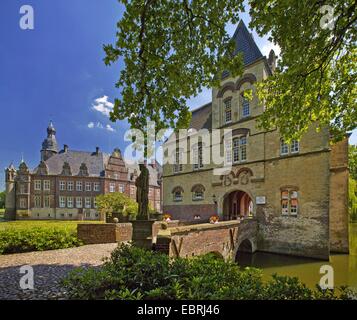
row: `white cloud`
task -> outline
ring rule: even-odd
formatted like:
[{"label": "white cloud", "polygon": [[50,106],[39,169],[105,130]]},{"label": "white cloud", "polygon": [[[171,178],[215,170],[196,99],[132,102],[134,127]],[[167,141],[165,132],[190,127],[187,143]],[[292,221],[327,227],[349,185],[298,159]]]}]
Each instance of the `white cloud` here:
[{"label": "white cloud", "polygon": [[97,123],[91,122],[89,122],[87,126],[87,127],[91,129],[95,128],[100,129],[105,129],[107,131],[112,132],[116,132],[116,130],[109,124],[105,125],[105,126],[100,122],[95,122]]},{"label": "white cloud", "polygon": [[108,96],[104,95],[105,96],[95,99],[93,104],[92,105],[92,109],[97,111],[106,116],[109,117],[110,112],[113,110],[114,106],[114,105],[112,102],[108,101]]},{"label": "white cloud", "polygon": [[115,132],[116,130],[112,127],[110,126],[112,125],[107,124],[106,126],[106,130],[111,132]]},{"label": "white cloud", "polygon": [[280,56],[281,49],[279,45],[273,44],[272,42],[268,41],[267,41],[265,45],[264,44],[261,50],[262,54],[268,57],[271,50],[273,49],[276,55],[279,56]]}]

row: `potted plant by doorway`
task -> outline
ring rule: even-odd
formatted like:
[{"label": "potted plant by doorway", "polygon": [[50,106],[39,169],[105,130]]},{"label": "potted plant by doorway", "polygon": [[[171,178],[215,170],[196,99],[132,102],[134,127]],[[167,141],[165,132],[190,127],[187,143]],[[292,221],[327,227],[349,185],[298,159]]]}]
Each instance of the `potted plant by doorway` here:
[{"label": "potted plant by doorway", "polygon": [[215,224],[219,222],[219,216],[217,215],[212,215],[209,220],[209,221],[211,224]]}]

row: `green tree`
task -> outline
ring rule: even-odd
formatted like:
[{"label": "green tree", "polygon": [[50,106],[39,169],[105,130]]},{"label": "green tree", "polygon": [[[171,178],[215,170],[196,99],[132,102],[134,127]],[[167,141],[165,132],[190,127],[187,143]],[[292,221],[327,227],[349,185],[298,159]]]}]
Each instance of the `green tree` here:
[{"label": "green tree", "polygon": [[350,177],[349,180],[349,202],[348,200],[349,208],[350,220],[354,222],[357,222],[357,180],[355,180]]},{"label": "green tree", "polygon": [[349,169],[350,177],[355,180],[357,181],[357,146],[355,145],[350,145],[349,148]]},{"label": "green tree", "polygon": [[138,212],[138,204],[134,200],[122,193],[116,192],[115,193],[111,193],[100,195],[96,198],[97,208],[100,213],[102,218],[106,217],[111,217],[114,213],[120,214],[123,216],[128,216],[131,218],[135,218]]},{"label": "green tree", "polygon": [[5,191],[1,192],[0,193],[0,209],[6,208],[5,207]]},{"label": "green tree", "polygon": [[[111,65],[119,59],[123,59],[125,65],[115,86],[120,89],[120,98],[115,99],[114,109],[110,116],[112,121],[127,118],[132,128],[146,130],[148,120],[155,122],[156,134],[160,129],[170,128],[177,129],[188,127],[191,115],[185,100],[197,94],[206,86],[220,85],[216,74],[224,70],[230,71],[234,76],[242,72],[242,57],[238,55],[232,58],[234,44],[225,30],[225,25],[229,22],[237,23],[239,19],[239,12],[243,10],[243,0],[198,0],[194,1],[182,0],[161,1],[149,0],[121,0],[125,7],[125,11],[122,18],[117,24],[116,43],[103,46],[106,56],[104,60],[107,65]],[[142,163],[140,167],[142,177],[138,179],[140,183],[137,196],[141,215],[148,216],[148,205],[147,196],[148,186],[147,171]],[[147,135],[145,131],[144,146],[144,157],[151,157],[151,151],[147,141]]]},{"label": "green tree", "polygon": [[353,0],[286,0],[282,1],[268,0],[249,0],[251,7],[250,14],[252,18],[251,27],[255,27],[260,35],[270,34],[271,40],[280,46],[281,54],[278,68],[274,75],[270,77],[258,86],[258,94],[261,100],[265,101],[266,110],[261,120],[261,125],[266,128],[278,127],[283,136],[288,140],[300,137],[312,123],[318,122],[320,127],[326,126],[330,128],[335,140],[341,140],[347,132],[354,129],[357,123],[356,90],[357,75],[356,71],[357,57],[356,40],[357,2]]}]

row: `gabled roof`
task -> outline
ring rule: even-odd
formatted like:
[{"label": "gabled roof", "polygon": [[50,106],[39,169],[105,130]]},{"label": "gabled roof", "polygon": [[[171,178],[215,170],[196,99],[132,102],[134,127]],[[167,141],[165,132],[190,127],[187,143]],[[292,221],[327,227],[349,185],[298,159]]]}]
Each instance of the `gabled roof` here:
[{"label": "gabled roof", "polygon": [[212,104],[211,102],[198,108],[192,111],[192,116],[191,121],[189,127],[190,128],[196,129],[197,131],[201,129],[206,129],[210,130],[212,126]]},{"label": "gabled roof", "polygon": [[[243,60],[244,66],[251,64],[263,58],[264,57],[254,40],[252,35],[247,28],[242,19],[238,25],[236,30],[232,38],[235,42],[236,46],[234,53],[234,56],[241,52],[243,55]],[[223,78],[229,75],[228,71],[224,71],[222,75]]]},{"label": "gabled roof", "polygon": [[[89,176],[102,176],[104,172],[105,166],[110,156],[99,151],[98,155],[94,152],[75,151],[71,150],[63,151],[63,150],[53,156],[44,162],[47,166],[49,175],[61,175],[64,163],[67,162],[71,168],[72,175],[78,175],[80,170],[79,170],[82,163],[85,163],[88,169]],[[33,171],[36,172],[37,168]]]},{"label": "gabled roof", "polygon": [[244,65],[248,65],[264,57],[263,56],[260,50],[254,40],[252,35],[247,28],[243,20],[241,20],[233,36],[236,44],[236,49],[234,53],[235,55],[238,53],[243,53],[243,57]]}]

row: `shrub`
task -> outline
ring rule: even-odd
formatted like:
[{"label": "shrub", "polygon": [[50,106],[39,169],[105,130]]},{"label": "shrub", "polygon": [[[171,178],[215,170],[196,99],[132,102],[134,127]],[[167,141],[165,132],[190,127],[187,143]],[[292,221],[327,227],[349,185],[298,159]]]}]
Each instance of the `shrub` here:
[{"label": "shrub", "polygon": [[10,228],[0,231],[0,254],[9,253],[13,253],[33,251],[38,251],[56,249],[67,248],[81,245],[82,244],[78,239],[75,231],[64,229],[66,228],[44,228],[37,227],[33,228],[23,229]]},{"label": "shrub", "polygon": [[236,299],[336,299],[340,297],[348,298],[346,289],[342,287],[341,292],[334,291],[312,290],[308,288],[296,278],[285,277],[275,275],[270,282],[262,282],[262,273],[259,269],[249,268],[242,270],[233,262],[226,262],[211,255],[196,257],[189,259],[180,258],[172,259],[165,255],[123,244],[111,253],[111,257],[99,268],[84,269],[80,268],[70,273],[63,283],[70,297],[76,299],[118,299],[122,300],[139,299]]}]

